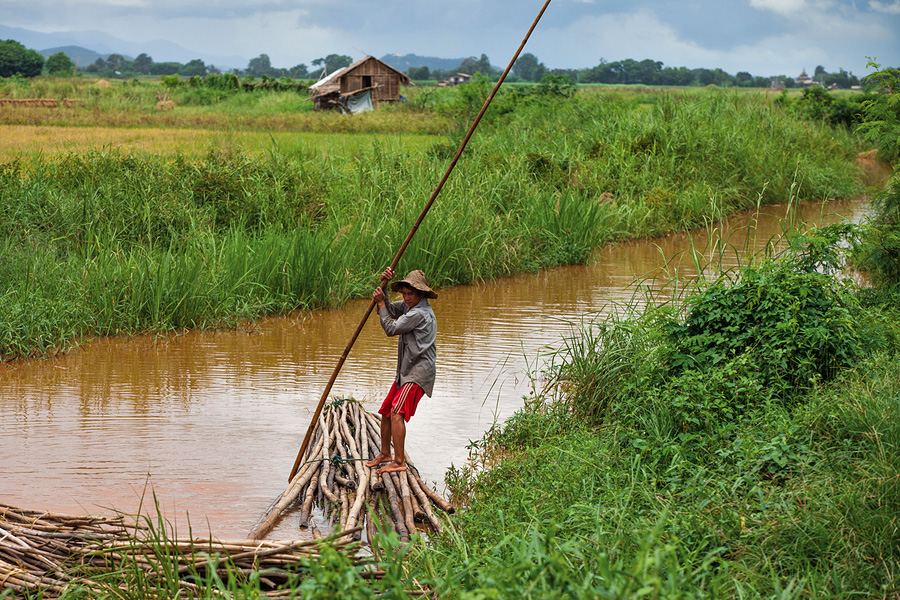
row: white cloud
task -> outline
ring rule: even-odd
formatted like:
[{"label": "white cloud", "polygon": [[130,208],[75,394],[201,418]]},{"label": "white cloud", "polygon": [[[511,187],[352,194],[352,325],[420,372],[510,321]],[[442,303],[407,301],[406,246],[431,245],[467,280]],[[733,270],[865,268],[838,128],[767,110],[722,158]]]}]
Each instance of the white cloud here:
[{"label": "white cloud", "polygon": [[625,58],[663,60],[669,65],[698,64],[710,57],[711,53],[693,41],[681,39],[673,27],[648,10],[639,10],[631,14],[619,13],[583,18],[562,29],[550,32],[534,40],[535,52],[549,67],[573,66],[584,67],[596,65],[601,57],[611,60],[619,60]]},{"label": "white cloud", "polygon": [[900,15],[900,0],[896,0],[892,3],[884,3],[877,0],[870,0],[869,5],[870,9],[876,12],[892,15]]},{"label": "white cloud", "polygon": [[793,16],[806,10],[808,6],[806,0],[750,0],[750,5],[758,9],[771,11],[784,16]]}]

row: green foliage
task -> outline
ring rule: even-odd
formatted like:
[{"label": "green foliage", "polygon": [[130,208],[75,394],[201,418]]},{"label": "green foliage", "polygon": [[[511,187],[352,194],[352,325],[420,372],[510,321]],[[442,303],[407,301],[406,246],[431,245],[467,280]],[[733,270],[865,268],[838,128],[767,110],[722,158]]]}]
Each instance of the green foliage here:
[{"label": "green foliage", "polygon": [[855,246],[854,259],[857,265],[867,273],[878,286],[894,288],[900,287],[900,177],[895,175],[886,190],[879,193],[874,200],[874,216],[867,229],[867,234],[863,240],[857,242]]},{"label": "green foliage", "polygon": [[[672,351],[666,366],[667,376],[675,381],[686,376],[701,384],[703,377],[719,367],[735,368],[735,361],[739,362],[736,373],[744,373],[751,397],[766,389],[766,396],[784,400],[818,381],[830,381],[841,368],[851,365],[861,350],[859,334],[852,316],[856,301],[841,285],[826,275],[814,272],[797,272],[776,263],[744,270],[737,281],[722,280],[688,299],[686,320],[670,322],[666,328]],[[726,377],[725,381],[740,381],[742,377]]]},{"label": "green foliage", "polygon": [[[874,311],[863,308],[839,282],[819,270],[842,263],[835,255],[848,235],[867,235],[842,225],[803,234],[788,255],[689,293],[683,320],[670,304],[621,314],[582,326],[542,376],[542,393],[527,399],[525,408],[472,445],[470,465],[450,471],[447,481],[456,502],[464,508],[454,518],[457,529],[438,545],[437,590],[457,590],[471,598],[513,597],[606,598],[638,597],[839,598],[896,593],[900,551],[895,516],[900,496],[900,368],[896,300]],[[875,332],[895,330],[893,337]]]},{"label": "green foliage", "polygon": [[62,52],[59,52],[49,57],[48,57],[45,65],[47,72],[51,75],[65,75],[72,74],[74,71],[75,65],[66,54]]},{"label": "green foliage", "polygon": [[869,141],[879,148],[878,158],[891,162],[900,160],[900,68],[883,68],[872,59],[866,66],[875,70],[864,78],[867,90],[873,95],[863,103],[864,121],[857,127]]},{"label": "green foliage", "polygon": [[536,87],[538,93],[542,95],[570,98],[574,96],[576,91],[576,83],[567,75],[562,75],[548,74],[541,79]]},{"label": "green foliage", "polygon": [[0,77],[11,77],[17,75],[24,77],[34,77],[41,74],[44,64],[44,57],[35,50],[28,49],[20,43],[14,40],[0,41]]},{"label": "green foliage", "polygon": [[[863,109],[868,101],[868,96],[859,94],[848,97],[837,96],[820,86],[811,86],[802,90],[801,95],[793,105],[800,117],[808,120],[823,121],[835,126],[842,126],[850,129],[858,126],[862,120]],[[786,96],[782,96],[782,103],[787,105]]]},{"label": "green foliage", "polygon": [[[330,151],[326,159],[299,143],[294,149],[274,148],[264,157],[224,145],[199,158],[150,156],[112,151],[19,159],[0,166],[0,234],[6,245],[0,321],[6,327],[0,352],[6,358],[32,355],[90,334],[225,325],[236,319],[306,307],[330,306],[369,292],[373,278],[400,245],[458,147],[453,137],[436,141],[426,153],[379,143],[352,146],[353,152]],[[763,202],[851,194],[856,190],[851,140],[823,127],[802,124],[754,99],[727,94],[680,97],[566,97],[503,93],[496,107],[506,112],[484,122],[404,258],[405,268],[424,268],[436,285],[451,285],[563,264],[582,263],[605,241],[686,228],[750,205],[750,197]],[[171,93],[177,107],[218,102],[215,110],[241,120],[266,115],[277,122],[289,111],[310,110],[303,96],[275,91],[281,80],[254,79],[255,93],[232,93],[239,81],[230,75],[205,78],[213,87],[182,85]],[[397,125],[421,116],[422,107],[394,106],[356,119],[322,119],[325,127]],[[92,110],[117,97],[119,102],[154,106],[158,86],[140,84],[92,90]],[[434,91],[433,104],[479,107],[491,83],[478,77],[475,84]],[[191,120],[207,112],[202,108],[184,114]]]},{"label": "green foliage", "polygon": [[178,74],[172,75],[163,75],[159,77],[163,86],[169,89],[177,89],[181,84],[181,80]]}]

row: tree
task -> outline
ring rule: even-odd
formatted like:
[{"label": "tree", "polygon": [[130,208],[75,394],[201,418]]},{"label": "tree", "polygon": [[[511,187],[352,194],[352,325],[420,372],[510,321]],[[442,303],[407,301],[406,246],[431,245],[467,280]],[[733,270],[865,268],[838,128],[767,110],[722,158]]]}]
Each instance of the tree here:
[{"label": "tree", "polygon": [[350,56],[344,55],[331,54],[323,58],[318,58],[312,61],[312,65],[316,67],[321,67],[325,70],[317,76],[319,77],[335,72],[337,70],[351,65],[353,61]]},{"label": "tree", "polygon": [[26,77],[33,77],[41,74],[44,64],[44,57],[37,51],[25,48],[22,44],[14,40],[0,41],[0,77],[9,77],[17,74]]},{"label": "tree", "polygon": [[62,52],[58,52],[48,58],[45,65],[47,72],[51,75],[66,75],[73,73],[75,66],[69,56]]},{"label": "tree", "polygon": [[136,71],[143,74],[150,74],[153,63],[153,59],[145,53],[142,53],[137,56],[133,62],[133,66]]},{"label": "tree", "polygon": [[538,76],[542,69],[546,73],[546,69],[542,63],[540,63],[535,55],[530,53],[525,53],[520,56],[515,63],[512,70],[514,74],[526,81],[538,81],[543,75]]},{"label": "tree", "polygon": [[183,68],[182,64],[175,62],[157,62],[150,65],[150,74],[163,76],[164,75],[173,75],[178,73]]},{"label": "tree", "polygon": [[270,59],[267,54],[262,54],[256,58],[250,60],[246,71],[248,75],[257,76],[268,75],[272,69]]},{"label": "tree", "polygon": [[754,83],[754,79],[752,75],[748,72],[738,72],[735,77],[736,85],[740,87],[751,87]]},{"label": "tree", "polygon": [[112,54],[107,57],[106,62],[106,67],[114,72],[114,73],[119,74],[124,67],[127,62],[123,55],[117,54]]},{"label": "tree", "polygon": [[565,75],[547,75],[540,80],[537,86],[538,93],[547,96],[559,96],[569,98],[573,97],[576,92],[576,84],[574,80]]},{"label": "tree", "polygon": [[308,68],[306,64],[301,63],[293,67],[289,70],[291,77],[295,79],[301,79],[309,77],[309,73]]},{"label": "tree", "polygon": [[193,59],[184,65],[183,69],[179,71],[179,74],[189,77],[195,76],[204,77],[207,73],[207,68],[204,62],[200,59]]},{"label": "tree", "polygon": [[324,65],[328,73],[332,73],[337,70],[351,65],[353,61],[351,57],[346,55],[330,54],[324,58]]},{"label": "tree", "polygon": [[490,62],[486,54],[482,54],[480,58],[476,59],[474,56],[464,59],[457,70],[462,73],[466,73],[472,75],[476,73],[480,73],[486,76],[490,75],[492,70],[490,64]]},{"label": "tree", "polygon": [[428,66],[422,66],[420,67],[411,67],[407,73],[411,80],[426,80],[430,78],[431,74]]}]

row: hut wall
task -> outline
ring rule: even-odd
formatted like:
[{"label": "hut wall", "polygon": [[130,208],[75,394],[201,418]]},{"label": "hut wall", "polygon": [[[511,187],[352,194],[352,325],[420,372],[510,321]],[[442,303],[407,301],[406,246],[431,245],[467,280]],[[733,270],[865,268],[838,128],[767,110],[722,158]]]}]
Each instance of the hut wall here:
[{"label": "hut wall", "polygon": [[369,60],[344,75],[341,80],[341,93],[343,94],[374,86],[378,86],[372,91],[373,101],[394,100],[399,100],[401,80],[398,74],[390,68],[375,60]]}]

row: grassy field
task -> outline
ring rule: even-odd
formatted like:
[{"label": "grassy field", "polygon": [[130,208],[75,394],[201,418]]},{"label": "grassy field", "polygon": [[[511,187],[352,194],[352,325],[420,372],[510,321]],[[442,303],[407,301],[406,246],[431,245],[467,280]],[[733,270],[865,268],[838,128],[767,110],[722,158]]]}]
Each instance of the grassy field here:
[{"label": "grassy field", "polygon": [[[900,180],[876,204],[876,221],[859,229],[841,224],[795,237],[791,248],[773,261],[759,257],[742,270],[719,275],[688,290],[681,297],[583,324],[540,377],[547,384],[541,394],[526,399],[526,408],[473,444],[471,462],[447,475],[456,500],[466,508],[454,520],[456,530],[425,558],[439,591],[465,598],[891,598],[900,592],[900,528],[895,517],[900,506],[900,360],[900,282],[896,249]],[[876,287],[863,289],[838,276],[838,265],[874,254]]]},{"label": "grassy field", "polygon": [[[234,95],[213,106],[198,104],[157,112],[149,85],[118,84],[92,93],[100,104],[69,109],[4,108],[4,158],[0,166],[0,228],[4,263],[0,271],[0,353],[6,360],[41,354],[87,336],[226,325],[259,315],[335,305],[365,293],[392,256],[446,168],[466,127],[488,93],[485,85],[422,92],[407,103],[360,115],[290,111],[299,101],[296,93],[255,92]],[[514,93],[499,96],[399,268],[422,267],[439,287],[587,260],[593,249],[608,241],[694,227],[755,204],[848,197],[861,191],[853,158],[859,149],[850,133],[801,120],[753,95],[712,92],[686,95],[665,93],[562,96]],[[10,111],[38,123],[30,125],[9,124]]]}]

